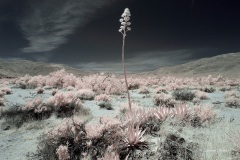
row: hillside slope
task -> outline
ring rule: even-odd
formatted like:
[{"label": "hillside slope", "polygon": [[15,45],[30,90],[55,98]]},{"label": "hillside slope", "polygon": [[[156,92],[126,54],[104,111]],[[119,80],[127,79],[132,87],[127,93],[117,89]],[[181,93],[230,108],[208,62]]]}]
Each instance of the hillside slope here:
[{"label": "hillside slope", "polygon": [[14,61],[8,62],[0,61],[0,77],[14,77],[23,76],[27,74],[32,75],[46,75],[52,72],[63,69],[70,73],[74,73],[76,75],[87,75],[93,72],[82,71],[78,69],[70,67],[65,65],[59,64],[54,64],[39,62],[37,62],[22,60],[20,61]]},{"label": "hillside slope", "polygon": [[216,56],[209,58],[202,58],[202,59],[183,64],[169,67],[163,67],[157,70],[147,73],[150,74],[163,76],[164,75],[187,76],[206,76],[210,74],[215,76],[220,75],[221,75],[232,78],[239,78],[240,76],[240,52],[238,53],[230,53]]}]

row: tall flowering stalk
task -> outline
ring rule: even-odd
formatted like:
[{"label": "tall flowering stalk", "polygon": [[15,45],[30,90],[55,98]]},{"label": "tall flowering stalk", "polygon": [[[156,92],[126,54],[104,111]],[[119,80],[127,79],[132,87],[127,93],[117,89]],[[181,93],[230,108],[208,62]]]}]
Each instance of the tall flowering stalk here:
[{"label": "tall flowering stalk", "polygon": [[129,9],[127,8],[126,8],[121,16],[120,23],[121,21],[121,25],[119,30],[120,34],[121,32],[123,36],[122,51],[122,61],[123,69],[125,80],[126,87],[128,96],[128,100],[129,106],[130,111],[132,111],[131,105],[130,94],[128,88],[128,84],[126,74],[124,60],[124,55],[125,39],[127,34],[125,34],[129,31],[131,31],[131,28],[129,27],[131,23],[132,22],[129,22],[131,14],[130,13]]}]

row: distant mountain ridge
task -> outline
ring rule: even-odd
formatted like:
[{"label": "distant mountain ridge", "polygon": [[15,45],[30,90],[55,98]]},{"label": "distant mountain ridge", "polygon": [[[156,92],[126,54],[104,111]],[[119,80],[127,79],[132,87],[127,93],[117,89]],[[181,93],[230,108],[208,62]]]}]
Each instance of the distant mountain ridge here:
[{"label": "distant mountain ridge", "polygon": [[[150,75],[159,76],[173,76],[186,77],[206,76],[210,75],[216,76],[221,75],[225,77],[234,78],[240,78],[240,52],[236,53],[232,53],[224,54],[208,58],[204,58],[183,64],[174,66],[160,68],[154,71],[147,72],[134,74],[129,75],[136,76],[152,76]],[[97,72],[88,71],[84,71],[80,69],[74,68],[66,65],[40,62],[36,62],[24,60],[19,60],[17,61],[6,62],[4,61],[0,61],[0,78],[7,77],[11,78],[12,77],[16,77],[23,76],[27,74],[34,76],[35,75],[46,75],[50,73],[58,70],[65,69],[66,72],[75,74],[76,76],[80,76],[89,75]]]},{"label": "distant mountain ridge", "polygon": [[67,72],[72,73],[79,76],[82,75],[88,75],[93,73],[89,71],[83,71],[79,69],[60,64],[55,64],[40,62],[36,62],[24,60],[18,60],[16,61],[12,61],[8,62],[4,61],[0,61],[0,77],[4,78],[9,77],[7,78],[12,78],[26,75],[27,74],[34,76],[37,75],[46,75],[50,73],[58,70],[65,69],[66,71]]},{"label": "distant mountain ridge", "polygon": [[156,70],[148,73],[149,74],[158,75],[162,75],[167,76],[165,75],[182,76],[205,76],[210,75],[210,74],[215,76],[220,75],[231,78],[240,78],[240,52],[236,53],[232,53],[224,54],[208,58],[204,58],[194,61],[179,65],[167,67],[163,67]]}]

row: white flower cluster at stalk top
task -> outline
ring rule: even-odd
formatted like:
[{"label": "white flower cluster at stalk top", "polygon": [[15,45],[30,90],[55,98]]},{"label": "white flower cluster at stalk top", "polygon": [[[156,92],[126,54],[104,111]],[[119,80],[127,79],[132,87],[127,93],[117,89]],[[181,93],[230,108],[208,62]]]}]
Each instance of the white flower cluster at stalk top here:
[{"label": "white flower cluster at stalk top", "polygon": [[123,18],[120,19],[121,25],[119,31],[120,32],[125,36],[126,36],[126,32],[131,30],[131,28],[129,27],[131,24],[131,22],[129,22],[131,14],[129,9],[127,7],[124,11],[124,13],[120,16]]}]

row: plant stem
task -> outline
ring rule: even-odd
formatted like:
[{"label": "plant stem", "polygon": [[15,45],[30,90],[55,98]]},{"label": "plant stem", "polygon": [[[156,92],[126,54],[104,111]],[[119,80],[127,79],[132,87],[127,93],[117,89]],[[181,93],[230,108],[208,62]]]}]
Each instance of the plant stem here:
[{"label": "plant stem", "polygon": [[128,97],[129,108],[132,113],[131,103],[130,96],[130,95],[128,87],[128,84],[126,74],[125,67],[124,58],[124,54],[125,40],[126,34],[124,31],[123,37],[122,52],[122,61],[123,69],[125,80],[126,87],[127,91]]}]

